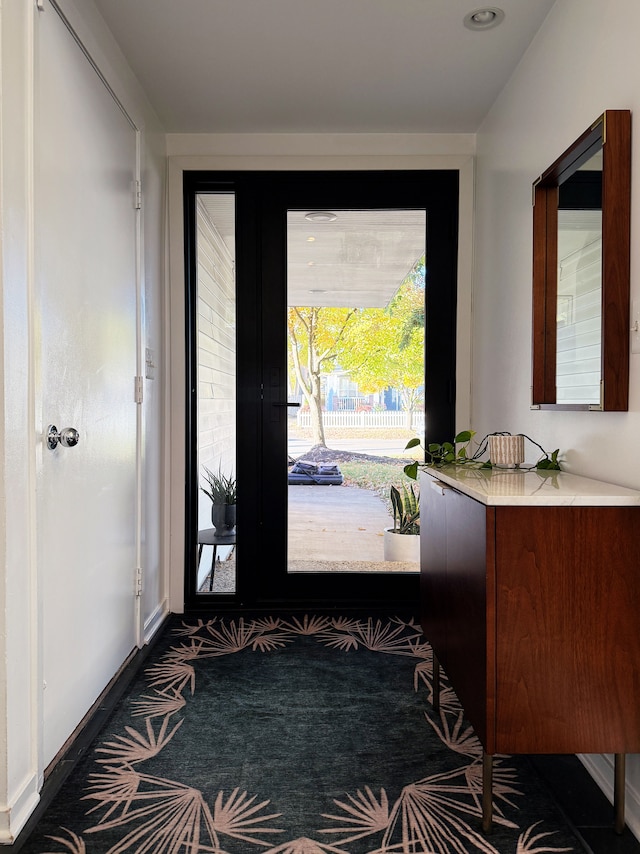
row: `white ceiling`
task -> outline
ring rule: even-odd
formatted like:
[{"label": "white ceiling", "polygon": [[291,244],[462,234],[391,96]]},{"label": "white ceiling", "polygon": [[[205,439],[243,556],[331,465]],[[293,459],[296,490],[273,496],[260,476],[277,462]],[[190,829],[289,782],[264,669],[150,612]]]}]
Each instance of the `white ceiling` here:
[{"label": "white ceiling", "polygon": [[[474,133],[512,73],[556,0],[495,0],[506,16],[499,26],[475,33],[464,26],[465,15],[483,6],[478,0],[94,0],[168,133]],[[424,221],[382,222],[373,211],[374,223],[360,211],[352,221],[344,211],[336,222],[314,232],[329,239],[310,244],[306,239],[314,233],[301,215],[288,231],[290,304],[385,305],[424,248]],[[209,211],[233,253],[232,218],[219,209]]]},{"label": "white ceiling", "polygon": [[462,25],[465,15],[483,5],[477,0],[94,0],[140,82],[167,132],[364,133],[474,133],[529,45],[555,0],[495,0],[506,15],[497,28],[473,33]]}]

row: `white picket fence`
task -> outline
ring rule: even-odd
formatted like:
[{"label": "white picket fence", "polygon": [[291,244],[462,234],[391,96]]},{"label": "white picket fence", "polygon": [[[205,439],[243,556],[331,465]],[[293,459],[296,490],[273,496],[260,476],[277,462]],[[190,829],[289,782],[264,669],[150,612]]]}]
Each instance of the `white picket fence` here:
[{"label": "white picket fence", "polygon": [[[325,428],[352,428],[365,429],[404,428],[407,424],[407,413],[403,411],[384,411],[376,412],[364,411],[360,412],[346,411],[323,412],[323,423]],[[424,432],[424,411],[414,411],[412,415],[412,427],[418,433]],[[298,411],[296,418],[298,426],[302,428],[311,427],[311,417],[309,411]]]}]

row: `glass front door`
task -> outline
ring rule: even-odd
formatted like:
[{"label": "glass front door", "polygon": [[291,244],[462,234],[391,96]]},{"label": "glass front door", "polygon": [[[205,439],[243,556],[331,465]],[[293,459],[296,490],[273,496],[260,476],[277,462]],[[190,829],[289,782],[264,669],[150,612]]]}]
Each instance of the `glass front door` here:
[{"label": "glass front door", "polygon": [[[191,506],[188,528],[186,601],[188,605],[314,602],[363,604],[378,601],[416,604],[419,578],[416,506],[418,486],[403,475],[403,450],[409,438],[440,442],[454,434],[455,382],[455,301],[457,238],[457,172],[192,173],[185,184],[187,263],[189,433],[187,492]],[[232,474],[238,480],[237,525],[228,542],[219,541],[211,516],[210,477]],[[223,251],[215,276],[210,270],[216,231]],[[398,553],[384,530],[403,527]]]}]

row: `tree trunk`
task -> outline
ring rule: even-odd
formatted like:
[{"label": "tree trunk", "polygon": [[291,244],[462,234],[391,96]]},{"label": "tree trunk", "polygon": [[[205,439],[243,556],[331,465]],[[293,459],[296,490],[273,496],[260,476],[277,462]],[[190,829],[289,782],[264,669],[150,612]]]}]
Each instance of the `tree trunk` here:
[{"label": "tree trunk", "polygon": [[311,375],[311,394],[308,398],[310,408],[312,435],[312,440],[314,445],[320,445],[326,447],[323,419],[320,380],[320,375]]}]

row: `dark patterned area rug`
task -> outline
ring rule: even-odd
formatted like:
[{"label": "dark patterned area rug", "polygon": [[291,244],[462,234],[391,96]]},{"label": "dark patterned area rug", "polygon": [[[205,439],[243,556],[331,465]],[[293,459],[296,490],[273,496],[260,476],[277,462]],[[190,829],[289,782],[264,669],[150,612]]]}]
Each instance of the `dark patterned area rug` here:
[{"label": "dark patterned area rug", "polygon": [[281,616],[251,619],[227,616],[201,620],[175,617],[155,647],[145,667],[21,849],[28,854],[194,854],[201,852],[309,854],[464,854],[540,854],[544,852],[580,852],[584,850],[524,758],[503,756],[495,759],[494,786],[495,826],[489,837],[480,832],[481,747],[445,681],[440,714],[434,715],[431,704],[431,651],[412,619],[311,616]]}]

